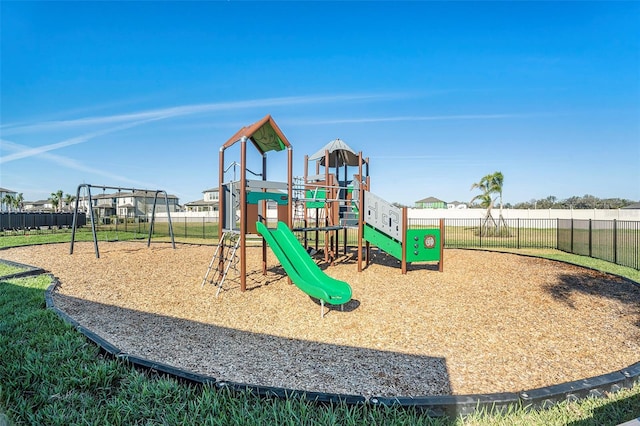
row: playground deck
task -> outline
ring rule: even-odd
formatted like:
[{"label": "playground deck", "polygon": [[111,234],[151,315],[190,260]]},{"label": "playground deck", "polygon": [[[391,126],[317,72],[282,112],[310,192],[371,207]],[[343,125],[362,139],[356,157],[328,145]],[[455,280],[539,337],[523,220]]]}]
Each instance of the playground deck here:
[{"label": "playground deck", "polygon": [[640,351],[640,288],[613,277],[561,263],[513,255],[464,250],[448,250],[446,272],[434,272],[434,265],[411,265],[408,275],[400,275],[396,259],[377,253],[373,264],[358,275],[355,264],[343,257],[324,273],[350,283],[354,297],[342,313],[338,307],[319,319],[317,304],[288,281],[271,252],[267,277],[260,273],[261,248],[248,248],[247,292],[242,293],[232,273],[218,299],[215,286],[201,286],[202,275],[214,249],[210,246],[154,245],[148,249],[144,243],[101,243],[101,259],[95,259],[92,243],[78,243],[73,256],[68,255],[68,244],[16,248],[2,251],[1,258],[41,267],[52,272],[62,282],[54,297],[55,304],[90,329],[127,352],[214,377],[239,382],[323,392],[363,395],[409,396],[520,391],[608,373],[637,362]]}]

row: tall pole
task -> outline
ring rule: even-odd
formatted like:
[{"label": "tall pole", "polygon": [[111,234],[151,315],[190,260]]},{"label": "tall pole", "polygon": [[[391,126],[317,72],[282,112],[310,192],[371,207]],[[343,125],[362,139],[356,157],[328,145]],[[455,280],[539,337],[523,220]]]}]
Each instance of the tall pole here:
[{"label": "tall pole", "polygon": [[439,272],[443,272],[444,255],[445,235],[445,222],[444,218],[439,219],[440,235],[440,259],[438,265]]},{"label": "tall pole", "polygon": [[[266,240],[262,237],[262,271],[263,275],[266,275],[267,267],[267,247]],[[263,153],[262,162],[262,180],[265,181],[267,180],[267,160],[266,153]],[[268,219],[268,208],[266,200],[262,200],[262,208],[264,216],[265,225],[267,225]],[[262,192],[266,192],[266,188],[264,188]]]},{"label": "tall pole", "polygon": [[290,230],[293,226],[293,214],[292,210],[293,202],[293,149],[290,145],[287,150],[288,152],[288,160],[287,185],[288,207],[289,205],[288,211],[287,224]]},{"label": "tall pole", "polygon": [[[175,249],[175,242],[173,229],[171,217],[170,213],[168,200],[168,196],[167,192],[163,190],[164,191],[159,191],[164,194],[165,200],[165,206],[167,213],[167,215],[169,230],[172,246],[173,249]],[[156,195],[157,197],[157,193],[156,191]]]},{"label": "tall pole", "polygon": [[[308,155],[305,155],[304,160],[304,173],[302,187],[302,197],[303,225],[305,229],[308,225],[308,219],[307,202],[305,201],[307,192],[308,170]],[[306,249],[308,242],[308,237],[306,229],[304,232],[304,246]]]},{"label": "tall pole", "polygon": [[246,151],[247,139],[244,135],[241,140],[241,155],[240,188],[240,266],[240,270],[241,290],[242,292],[246,291],[246,230],[247,230],[246,223],[247,218],[246,205]]},{"label": "tall pole", "polygon": [[[331,195],[330,192],[331,191],[329,179],[329,151],[325,149],[325,204],[325,222],[324,226],[326,227],[332,225],[330,222],[330,208],[328,200]],[[325,262],[329,262],[329,241],[328,243],[329,232],[325,230],[324,235],[324,258]]]},{"label": "tall pole", "polygon": [[345,222],[344,220],[345,225],[343,229],[343,253],[346,257],[347,251],[347,243],[348,233],[346,223],[347,223],[346,219],[347,215],[350,219],[350,214],[347,214],[348,210],[347,201],[349,187],[348,189],[348,167],[345,161],[344,168],[344,180],[345,184],[344,195],[344,215]]},{"label": "tall pole", "polygon": [[[225,148],[221,147],[219,151],[219,174],[218,209],[218,237],[220,240],[219,248],[220,252],[218,264],[219,277],[222,277],[224,269],[224,230],[225,208],[226,210],[225,201],[225,195],[223,187],[225,165],[224,164],[224,152]],[[230,204],[233,205],[232,199]]]},{"label": "tall pole", "polygon": [[[371,191],[370,185],[369,164],[369,157],[368,157],[364,160],[366,164],[366,189],[367,191]],[[371,251],[370,242],[366,240],[365,246],[366,244],[366,259],[367,265],[369,264],[371,257]]]},{"label": "tall pole", "polygon": [[407,207],[402,207],[401,231],[403,235],[401,246],[402,253],[401,254],[402,259],[401,264],[401,273],[406,275],[407,271],[407,226],[408,222],[407,213]]},{"label": "tall pole", "polygon": [[72,226],[72,233],[70,249],[70,254],[73,254],[74,245],[76,232],[77,222],[78,210],[80,197],[81,187],[84,185],[79,185],[77,189],[74,211]]},{"label": "tall pole", "polygon": [[[319,232],[318,227],[319,229],[319,208],[315,206],[315,250],[318,251]],[[320,161],[316,159],[316,176],[319,176],[320,172]],[[317,194],[317,190],[319,185],[317,181],[314,185],[316,189],[314,193]],[[314,202],[316,201],[316,197],[314,195]]]},{"label": "tall pole", "polygon": [[358,205],[358,243],[357,247],[358,249],[357,258],[358,268],[358,272],[362,272],[362,249],[363,229],[364,223],[363,219],[364,209],[364,192],[365,188],[362,183],[362,152],[359,152],[358,157],[358,177],[357,175],[359,189],[358,194],[359,198]]}]

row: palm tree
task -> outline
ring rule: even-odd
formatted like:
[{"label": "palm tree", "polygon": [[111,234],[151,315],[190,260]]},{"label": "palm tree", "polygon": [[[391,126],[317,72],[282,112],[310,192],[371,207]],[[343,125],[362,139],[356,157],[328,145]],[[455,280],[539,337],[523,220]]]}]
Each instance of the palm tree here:
[{"label": "palm tree", "polygon": [[76,196],[75,196],[71,194],[65,194],[64,201],[66,206],[70,207],[72,202],[73,203],[76,199]]},{"label": "palm tree", "polygon": [[9,194],[5,194],[3,198],[2,199],[2,204],[4,204],[7,210],[7,211],[11,211],[11,205],[12,207],[14,203],[14,199],[13,195]]},{"label": "palm tree", "polygon": [[502,194],[502,190],[504,182],[504,178],[502,172],[497,171],[490,175],[489,176],[490,182],[490,186],[493,192],[498,194],[500,209],[500,216],[502,219],[502,209],[503,205]]},{"label": "palm tree", "polygon": [[[485,234],[489,234],[489,220],[492,223],[497,235],[499,235],[501,225],[507,226],[502,215],[502,190],[504,181],[504,177],[502,173],[497,171],[492,174],[485,175],[478,183],[472,183],[471,190],[478,189],[482,192],[471,199],[471,203],[477,200],[480,201],[480,205],[488,210],[487,211],[480,231],[483,236],[483,229],[486,229]],[[496,222],[491,213],[496,199],[499,199],[500,209],[499,222]],[[497,196],[493,198],[493,194],[497,194]]]},{"label": "palm tree", "polygon": [[50,199],[55,211],[57,212],[63,197],[63,191],[61,190],[56,191],[58,192],[52,193]]},{"label": "palm tree", "polygon": [[13,200],[13,205],[16,209],[18,211],[22,211],[24,198],[23,195],[23,193],[20,193],[16,195]]}]

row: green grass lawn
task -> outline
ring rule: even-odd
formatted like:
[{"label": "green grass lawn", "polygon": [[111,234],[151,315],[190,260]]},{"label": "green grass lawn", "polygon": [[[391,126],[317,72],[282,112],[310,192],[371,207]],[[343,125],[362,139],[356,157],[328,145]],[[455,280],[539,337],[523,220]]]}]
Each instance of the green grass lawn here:
[{"label": "green grass lawn", "polygon": [[25,270],[26,269],[22,268],[4,263],[5,262],[0,262],[0,277],[5,276],[7,276],[21,272]]},{"label": "green grass lawn", "polygon": [[[592,398],[577,402],[565,402],[546,410],[539,411],[516,408],[505,414],[478,414],[462,419],[433,418],[411,409],[365,405],[349,406],[345,404],[325,405],[298,399],[281,400],[255,397],[250,394],[218,389],[208,385],[192,385],[145,371],[140,371],[121,361],[104,356],[76,330],[45,307],[44,292],[51,282],[50,275],[42,275],[19,279],[0,279],[0,424],[67,425],[85,424],[106,425],[156,424],[177,425],[205,424],[218,425],[242,424],[257,425],[561,425],[615,425],[640,416],[640,385],[598,399]],[[538,251],[530,249],[524,253],[566,261],[618,274],[636,280],[640,275],[637,271],[600,261],[555,251]]]}]

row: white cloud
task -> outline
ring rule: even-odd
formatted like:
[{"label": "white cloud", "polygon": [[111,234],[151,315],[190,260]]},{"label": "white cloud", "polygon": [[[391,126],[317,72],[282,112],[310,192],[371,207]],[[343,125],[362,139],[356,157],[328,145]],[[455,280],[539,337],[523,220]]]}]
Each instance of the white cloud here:
[{"label": "white cloud", "polygon": [[[151,121],[155,121],[155,119],[148,119],[146,120],[138,121],[129,123],[114,127],[88,133],[61,141],[56,143],[32,148],[27,147],[20,145],[21,149],[12,154],[0,157],[0,164],[1,164],[38,155],[62,148],[87,142],[97,137],[118,131],[134,127]],[[7,142],[5,139],[3,142]]]},{"label": "white cloud", "polygon": [[[111,181],[115,181],[136,186],[153,186],[146,183],[127,178],[121,175],[108,172],[91,167],[80,163],[73,159],[72,159],[44,151],[32,154],[66,168],[83,172],[96,176],[107,178]],[[31,150],[27,147],[1,138],[2,148],[20,153]]]},{"label": "white cloud", "polygon": [[452,120],[487,120],[494,119],[517,118],[530,117],[535,114],[468,114],[464,115],[451,115],[429,116],[409,116],[387,117],[374,117],[364,118],[340,119],[299,120],[294,123],[298,125],[314,125],[337,124],[356,124],[365,123],[388,122],[415,121],[429,121]]},{"label": "white cloud", "polygon": [[22,134],[32,132],[59,130],[77,127],[119,123],[133,121],[153,121],[210,112],[234,109],[263,108],[268,107],[296,105],[380,99],[398,96],[390,94],[382,95],[350,95],[310,96],[303,96],[259,99],[242,101],[213,103],[187,105],[115,115],[91,117],[69,120],[51,121],[29,124],[12,124],[2,126],[4,135]]}]

